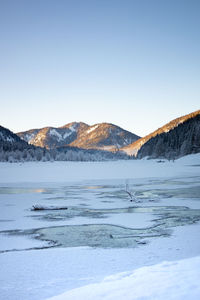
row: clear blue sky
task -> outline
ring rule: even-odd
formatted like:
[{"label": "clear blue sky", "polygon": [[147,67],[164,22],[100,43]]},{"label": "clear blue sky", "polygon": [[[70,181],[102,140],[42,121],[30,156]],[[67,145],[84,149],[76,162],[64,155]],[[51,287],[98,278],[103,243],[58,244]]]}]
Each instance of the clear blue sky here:
[{"label": "clear blue sky", "polygon": [[0,0],[0,124],[16,132],[33,128],[38,128],[46,126],[60,126],[73,121],[81,121],[91,124],[102,122],[108,122],[116,124],[141,136],[149,133],[174,118],[191,112],[200,108],[200,1],[195,0],[66,0]]}]

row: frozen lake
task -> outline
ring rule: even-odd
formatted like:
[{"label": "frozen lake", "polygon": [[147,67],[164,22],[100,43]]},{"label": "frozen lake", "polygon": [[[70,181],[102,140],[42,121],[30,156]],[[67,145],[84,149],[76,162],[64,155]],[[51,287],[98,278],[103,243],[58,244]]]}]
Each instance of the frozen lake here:
[{"label": "frozen lake", "polygon": [[[97,282],[107,276],[117,272],[122,272],[168,260],[192,257],[200,254],[200,245],[198,234],[200,227],[200,174],[199,155],[173,162],[144,161],[127,161],[96,163],[52,163],[0,164],[0,262],[1,266],[0,277],[0,299],[43,299],[86,284]],[[125,186],[135,195],[136,202],[131,202]],[[42,210],[33,210],[33,206],[46,209]]]}]

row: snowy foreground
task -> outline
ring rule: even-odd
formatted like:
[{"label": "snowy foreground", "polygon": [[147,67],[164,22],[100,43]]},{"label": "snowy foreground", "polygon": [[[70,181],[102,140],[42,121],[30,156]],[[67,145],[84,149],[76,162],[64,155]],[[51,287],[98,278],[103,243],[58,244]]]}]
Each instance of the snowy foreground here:
[{"label": "snowy foreground", "polygon": [[[83,300],[164,299],[200,299],[200,241],[199,237],[200,227],[200,154],[185,157],[173,162],[154,160],[103,162],[80,162],[30,163],[18,164],[0,163],[0,299],[15,300],[35,300],[50,299]],[[31,211],[33,205],[48,207],[68,207],[67,211]],[[125,190],[127,181],[130,189],[135,195],[137,203],[131,202]]]},{"label": "snowy foreground", "polygon": [[128,300],[139,299],[147,299],[151,300],[160,299],[164,300],[173,299],[182,300],[184,299],[199,300],[200,294],[200,285],[199,281],[200,277],[200,257],[192,258],[178,261],[166,262],[149,267],[143,267],[131,272],[120,273],[106,278],[102,282],[85,286],[80,288],[74,289],[59,296],[53,297],[48,300],[78,300],[82,299],[93,300],[120,300],[124,299]]}]

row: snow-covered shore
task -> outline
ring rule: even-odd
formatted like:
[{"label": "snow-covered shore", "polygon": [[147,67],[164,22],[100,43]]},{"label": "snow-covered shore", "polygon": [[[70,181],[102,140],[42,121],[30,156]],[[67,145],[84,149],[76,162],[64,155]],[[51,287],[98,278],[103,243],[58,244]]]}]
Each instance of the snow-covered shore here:
[{"label": "snow-covered shore", "polygon": [[200,256],[192,258],[170,262],[165,262],[151,266],[143,267],[131,272],[119,273],[106,278],[98,284],[92,284],[80,288],[74,289],[55,297],[49,298],[49,300],[81,300],[79,299],[96,300],[137,300],[141,299],[156,300],[199,300],[200,296],[200,286],[199,282],[200,274]]},{"label": "snow-covered shore", "polygon": [[200,164],[200,154],[196,154],[194,155],[190,155],[174,161],[163,160],[163,162],[159,162],[159,160],[149,160],[145,159],[141,160],[137,160],[101,162],[45,162],[8,163],[0,163],[0,184],[4,183],[37,182],[69,182],[87,180],[101,180],[116,179],[139,178],[161,177],[184,176],[199,174],[199,169],[193,167],[193,164]]}]

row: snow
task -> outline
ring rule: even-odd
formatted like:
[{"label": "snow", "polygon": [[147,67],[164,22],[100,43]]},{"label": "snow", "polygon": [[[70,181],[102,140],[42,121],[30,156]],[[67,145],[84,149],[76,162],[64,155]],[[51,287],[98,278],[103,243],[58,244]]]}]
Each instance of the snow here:
[{"label": "snow", "polygon": [[23,237],[24,236],[16,236],[18,237],[13,236],[9,236],[5,234],[1,234],[0,237],[0,251],[8,251],[14,249],[19,250],[23,249],[30,248],[42,247],[44,244],[43,242],[32,239],[28,239]]},{"label": "snow", "polygon": [[34,138],[36,134],[34,133],[30,134],[25,134],[24,139],[26,142],[31,143],[31,140],[34,139]]},{"label": "snow", "polygon": [[76,125],[77,127],[76,123],[72,125],[68,128],[73,132],[76,132]]},{"label": "snow", "polygon": [[51,136],[55,136],[56,137],[58,141],[62,141],[63,139],[62,135],[59,133],[54,129],[50,129],[49,133]]},{"label": "snow", "polygon": [[130,147],[128,147],[122,150],[125,152],[126,152],[127,155],[134,156],[136,157],[138,150],[138,148],[133,148],[133,149]]},{"label": "snow", "polygon": [[55,129],[51,129],[50,131],[50,135],[53,135],[57,137],[58,141],[61,141],[65,139],[70,136],[73,132],[76,132],[76,124],[71,125],[67,130],[69,130],[62,135]]},{"label": "snow", "polygon": [[200,286],[199,282],[200,274],[200,255],[199,257],[191,258],[190,259],[163,263],[148,267],[143,267],[131,272],[120,273],[106,278],[101,282],[97,284],[92,284],[69,291],[59,296],[50,298],[49,300],[78,300],[82,299],[93,300],[119,300],[124,299],[128,300],[139,299],[147,299],[152,300],[159,299],[166,300],[170,299],[179,300],[187,299],[198,300],[200,297]]},{"label": "snow", "polygon": [[9,142],[13,142],[14,140],[15,139],[10,136],[6,136],[2,134],[4,133],[0,132],[0,136],[3,141]]},{"label": "snow", "polygon": [[65,139],[71,135],[72,133],[72,131],[68,132],[67,132],[63,135],[63,139]]},{"label": "snow", "polygon": [[39,142],[43,140],[43,138],[44,140],[46,136],[45,133],[40,132],[35,136],[34,140],[35,142]]},{"label": "snow", "polygon": [[[199,299],[200,241],[199,242],[200,223],[198,218],[193,218],[192,214],[198,215],[200,210],[199,185],[199,178],[200,154],[186,156],[174,162],[167,161],[160,163],[156,160],[139,160],[100,162],[57,162],[19,163],[0,163],[0,263],[1,267],[0,276],[0,299],[17,300],[35,300],[46,299],[58,295],[58,299],[106,299],[193,299]],[[74,230],[83,225],[98,225],[119,226],[123,229],[130,228],[137,230],[146,230],[156,224],[156,219],[160,219],[162,224],[169,213],[166,207],[178,208],[177,213],[184,207],[188,207],[181,225],[178,219],[175,225],[167,225],[168,235],[161,234],[151,237],[147,235],[140,240],[145,243],[136,247],[109,248],[84,246],[44,248],[53,246],[48,242],[34,237],[39,237],[39,230],[46,229],[56,228],[65,228],[70,227]],[[32,205],[53,206],[69,206],[68,211],[53,211],[35,212],[31,211]],[[129,201],[127,194],[123,192],[126,183],[142,202],[136,204]],[[156,202],[149,202],[152,198]],[[171,210],[175,214],[177,210]]]},{"label": "snow", "polygon": [[98,125],[91,126],[87,131],[88,134],[92,132],[93,131],[98,128],[99,125],[97,124]]},{"label": "snow", "polygon": [[[154,239],[153,242],[146,246],[134,249],[99,249],[84,247],[49,249],[4,253],[0,255],[0,266],[1,264],[0,279],[1,283],[0,290],[0,298],[12,300],[33,299],[45,299],[62,293],[68,290],[93,283],[101,282],[105,277],[126,271],[130,272],[146,265],[152,265],[167,260],[177,260],[188,257],[197,256],[200,252],[199,242],[197,238],[199,234],[200,225],[190,225],[185,231],[183,227],[179,227],[174,233],[171,239],[165,238]],[[88,299],[81,296],[80,299]]]},{"label": "snow", "polygon": [[68,132],[66,132],[62,135],[55,129],[51,129],[50,131],[50,135],[53,135],[57,137],[58,141],[62,141],[66,139],[68,137],[74,132],[76,132],[75,125],[74,123],[73,125],[68,128],[67,131]]},{"label": "snow", "polygon": [[[117,145],[113,145],[109,146],[105,146],[99,147],[101,150],[110,151],[114,151],[115,150]],[[121,147],[121,146],[120,145],[120,147]]]},{"label": "snow", "polygon": [[190,155],[187,157],[179,159],[174,162],[165,161],[165,163],[157,163],[157,160],[149,160],[145,159],[141,160],[114,161],[106,162],[37,162],[15,163],[11,164],[5,163],[0,163],[0,173],[1,183],[26,182],[63,182],[87,180],[105,180],[114,179],[141,178],[164,177],[189,176],[193,174],[199,175],[199,168],[194,168],[191,164],[200,164],[200,154],[195,155]]}]

